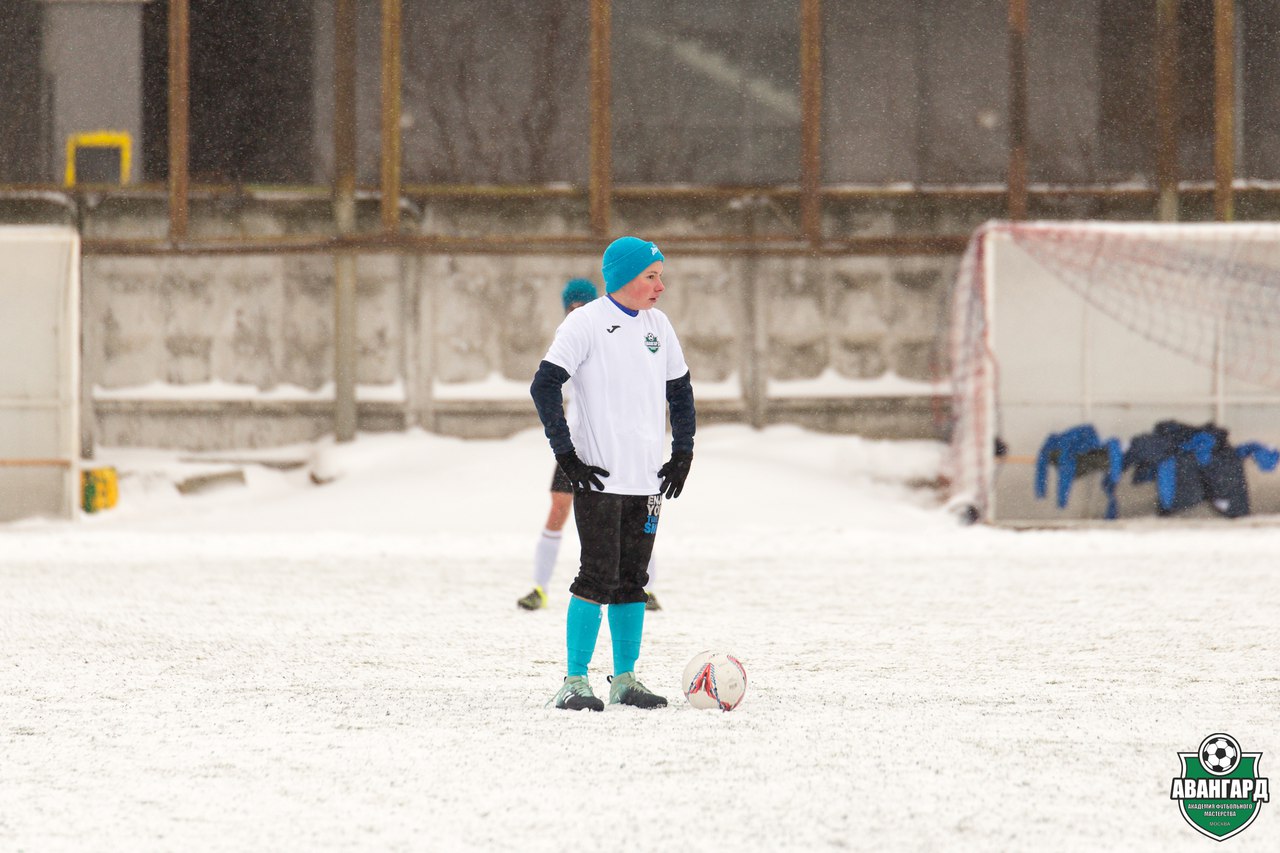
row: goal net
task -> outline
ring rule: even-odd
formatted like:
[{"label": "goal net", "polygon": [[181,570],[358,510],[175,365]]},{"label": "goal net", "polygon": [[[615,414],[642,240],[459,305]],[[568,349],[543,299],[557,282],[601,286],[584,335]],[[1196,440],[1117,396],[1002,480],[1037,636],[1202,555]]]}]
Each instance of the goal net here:
[{"label": "goal net", "polygon": [[79,237],[73,229],[59,227],[0,226],[0,365],[0,522],[32,515],[74,517],[79,501],[80,490],[79,449]]},{"label": "goal net", "polygon": [[[949,476],[954,501],[990,521],[1104,517],[1103,477],[1080,478],[1065,508],[1035,495],[1035,458],[1049,436],[1085,423],[1094,426],[1099,437],[1127,442],[1165,420],[1227,428],[1233,444],[1255,441],[1280,446],[1280,224],[994,223],[974,233],[952,293],[949,347],[953,417]],[[1280,472],[1268,475],[1246,465],[1253,512],[1280,512]],[[1154,486],[1137,486],[1127,471],[1119,489],[1120,516],[1155,513]]]}]

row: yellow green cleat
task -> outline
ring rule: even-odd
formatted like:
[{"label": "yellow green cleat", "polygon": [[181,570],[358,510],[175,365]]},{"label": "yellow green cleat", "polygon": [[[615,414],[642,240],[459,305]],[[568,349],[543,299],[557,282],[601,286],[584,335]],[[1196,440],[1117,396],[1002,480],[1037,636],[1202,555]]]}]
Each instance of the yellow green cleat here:
[{"label": "yellow green cleat", "polygon": [[541,586],[536,586],[532,591],[522,598],[518,599],[517,604],[519,608],[532,611],[544,608],[547,602],[547,597]]}]

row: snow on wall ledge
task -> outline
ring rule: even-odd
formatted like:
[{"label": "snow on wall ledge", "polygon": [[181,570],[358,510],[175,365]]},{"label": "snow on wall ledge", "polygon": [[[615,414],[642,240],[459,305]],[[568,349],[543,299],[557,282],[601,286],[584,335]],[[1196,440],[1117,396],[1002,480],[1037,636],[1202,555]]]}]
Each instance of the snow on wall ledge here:
[{"label": "snow on wall ledge", "polygon": [[[276,447],[320,438],[333,432],[333,388],[331,384],[312,390],[289,385],[263,390],[250,385],[218,382],[177,385],[156,382],[129,388],[92,388],[94,435],[87,445],[177,448],[196,451]],[[769,382],[765,421],[772,424],[791,423],[826,432],[859,434],[871,438],[937,438],[937,400],[944,395],[940,386],[887,374],[872,380],[850,380],[828,370],[813,379]],[[403,382],[356,386],[358,427],[363,432],[397,431],[417,426],[442,435],[487,439],[505,438],[538,425],[526,383],[493,375],[481,382],[435,383],[435,395],[426,405],[410,402]],[[749,419],[737,376],[720,381],[694,382],[700,425],[743,422]]]},{"label": "snow on wall ledge", "polygon": [[[331,382],[313,390],[287,384],[265,389],[242,383],[213,382],[182,384],[152,382],[143,385],[111,389],[94,386],[92,396],[95,401],[192,401],[331,402],[334,398],[334,386]],[[769,399],[885,398],[945,396],[949,391],[947,384],[910,380],[889,372],[873,379],[849,379],[828,368],[816,377],[796,380],[770,380],[767,386]],[[438,401],[524,401],[529,399],[529,383],[492,374],[480,382],[433,383],[434,399]],[[739,400],[742,396],[740,378],[735,374],[721,381],[694,381],[695,398],[699,400]],[[405,403],[407,399],[403,380],[382,385],[356,385],[357,401]]]}]

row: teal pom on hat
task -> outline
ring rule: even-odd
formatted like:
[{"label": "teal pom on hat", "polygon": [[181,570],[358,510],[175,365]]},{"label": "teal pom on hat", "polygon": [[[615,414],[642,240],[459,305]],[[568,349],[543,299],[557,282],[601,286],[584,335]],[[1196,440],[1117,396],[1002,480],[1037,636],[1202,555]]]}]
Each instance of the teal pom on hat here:
[{"label": "teal pom on hat", "polygon": [[576,278],[567,282],[562,292],[562,300],[565,312],[569,310],[570,305],[577,303],[588,303],[598,298],[598,291],[594,283],[589,280],[581,278]]},{"label": "teal pom on hat", "polygon": [[605,251],[602,260],[602,268],[606,292],[611,294],[624,287],[655,262],[665,259],[654,243],[631,236],[623,236],[612,242]]}]

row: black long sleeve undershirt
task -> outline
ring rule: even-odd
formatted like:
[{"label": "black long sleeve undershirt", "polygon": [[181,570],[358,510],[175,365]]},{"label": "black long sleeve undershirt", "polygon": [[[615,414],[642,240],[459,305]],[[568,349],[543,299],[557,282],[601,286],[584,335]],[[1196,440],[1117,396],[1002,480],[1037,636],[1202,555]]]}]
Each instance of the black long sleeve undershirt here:
[{"label": "black long sleeve undershirt", "polygon": [[666,397],[668,404],[672,435],[672,452],[685,452],[692,453],[696,428],[696,415],[690,373],[686,372],[683,376],[666,382]]},{"label": "black long sleeve undershirt", "polygon": [[562,367],[544,360],[540,364],[530,388],[531,395],[553,452],[558,454],[574,451],[569,428],[564,416],[562,386],[571,377]]}]

